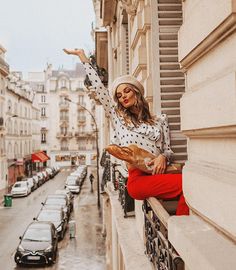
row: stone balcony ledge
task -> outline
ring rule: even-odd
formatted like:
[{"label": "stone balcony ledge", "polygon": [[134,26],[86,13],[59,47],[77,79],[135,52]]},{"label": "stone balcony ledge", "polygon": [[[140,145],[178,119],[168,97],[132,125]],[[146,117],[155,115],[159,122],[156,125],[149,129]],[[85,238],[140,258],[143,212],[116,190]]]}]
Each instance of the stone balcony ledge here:
[{"label": "stone balcony ledge", "polygon": [[234,242],[223,234],[218,231],[217,229],[210,225],[199,217],[194,215],[189,216],[173,216],[168,219],[168,236],[169,240],[176,249],[184,261],[186,269],[197,270],[201,269],[202,270],[230,270],[235,269],[236,261],[236,246]]},{"label": "stone balcony ledge", "polygon": [[118,199],[118,192],[114,191],[112,183],[109,183],[107,186],[106,191],[109,197],[112,210],[112,214],[114,219],[118,237],[118,242],[120,246],[123,256],[125,267],[125,269],[146,270],[152,270],[152,266],[144,252],[145,251],[143,241],[140,237],[138,232],[136,223],[135,218],[124,218],[124,213],[122,208]]}]

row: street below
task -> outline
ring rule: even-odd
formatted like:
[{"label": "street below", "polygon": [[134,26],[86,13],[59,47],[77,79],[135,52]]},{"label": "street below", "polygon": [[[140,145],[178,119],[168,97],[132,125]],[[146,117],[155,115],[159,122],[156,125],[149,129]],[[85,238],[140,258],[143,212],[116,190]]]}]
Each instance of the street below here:
[{"label": "street below", "polygon": [[70,238],[69,233],[69,228],[67,229],[66,234],[63,240],[59,242],[59,255],[56,262],[53,266],[38,267],[24,266],[17,266],[14,261],[14,253],[19,242],[19,238],[24,232],[28,224],[32,222],[34,217],[36,217],[42,206],[41,204],[46,198],[48,194],[54,194],[55,190],[64,188],[65,179],[72,170],[69,168],[64,168],[60,173],[33,192],[28,197],[20,198],[13,198],[12,207],[7,208],[2,205],[0,207],[0,269],[8,270],[17,269],[31,269],[29,268],[61,270],[67,269],[96,270],[105,270],[105,250],[104,239],[102,235],[102,219],[101,214],[98,210],[97,205],[96,183],[93,183],[95,192],[91,192],[89,177],[91,170],[90,168],[79,195],[75,195],[74,202],[74,210],[70,219],[75,220],[76,226],[76,231],[75,238]]}]

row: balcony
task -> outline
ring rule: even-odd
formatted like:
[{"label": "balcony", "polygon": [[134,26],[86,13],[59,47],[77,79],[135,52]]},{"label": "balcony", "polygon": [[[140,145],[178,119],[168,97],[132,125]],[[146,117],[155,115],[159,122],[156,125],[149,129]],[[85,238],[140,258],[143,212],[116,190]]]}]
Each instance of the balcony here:
[{"label": "balcony", "polygon": [[65,127],[65,128],[69,127],[69,122],[66,120],[60,120],[60,127]]},{"label": "balcony", "polygon": [[[112,211],[111,215],[116,217],[116,226],[119,230],[117,230],[119,241],[119,246],[124,247],[130,245],[129,256],[136,257],[139,261],[143,261],[144,268],[147,269],[184,270],[184,263],[182,259],[176,251],[174,246],[170,242],[168,236],[168,222],[171,216],[175,215],[177,200],[159,200],[153,197],[143,201],[142,209],[139,207],[135,210],[134,200],[128,194],[126,186],[127,180],[127,173],[120,164],[112,163],[108,154],[104,152],[101,159],[101,165],[104,169],[101,184],[101,189],[107,193],[112,206]],[[132,235],[132,239],[137,239],[138,231],[135,231],[134,220],[135,213],[143,216],[144,222],[144,235],[139,252],[135,251],[138,242],[132,241],[127,236],[127,231],[129,231],[129,236]],[[123,248],[121,248],[121,252],[122,260],[127,259],[127,251]],[[133,269],[128,260],[125,266],[129,269]],[[141,253],[146,255],[149,260],[145,260],[145,255],[140,256]],[[124,226],[126,231],[123,230]],[[133,250],[131,247],[133,244]]]},{"label": "balcony", "polygon": [[66,133],[62,132],[58,132],[56,136],[57,138],[62,139],[71,139],[73,136],[72,132],[64,132]]},{"label": "balcony", "polygon": [[68,122],[69,120],[69,116],[60,116],[60,121],[64,121]]},{"label": "balcony", "polygon": [[78,111],[86,110],[82,107],[84,107],[86,108],[86,103],[82,102],[78,102]]},{"label": "balcony", "polygon": [[81,123],[87,122],[86,121],[86,116],[78,116],[77,121]]},{"label": "balcony", "polygon": [[61,102],[60,101],[59,106],[60,111],[65,111],[69,110],[69,103]]},{"label": "balcony", "polygon": [[91,131],[78,131],[80,132],[75,132],[75,137],[78,138],[91,138],[95,137],[95,132]]}]

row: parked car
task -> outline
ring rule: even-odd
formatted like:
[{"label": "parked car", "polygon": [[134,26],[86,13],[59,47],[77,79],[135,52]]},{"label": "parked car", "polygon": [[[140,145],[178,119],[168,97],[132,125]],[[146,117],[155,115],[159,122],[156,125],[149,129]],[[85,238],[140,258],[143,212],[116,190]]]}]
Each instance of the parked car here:
[{"label": "parked car", "polygon": [[45,181],[44,174],[43,176],[42,172],[38,172],[37,175],[38,176],[40,185],[42,185]]},{"label": "parked car", "polygon": [[24,181],[17,181],[13,186],[11,190],[11,195],[14,197],[27,196],[31,193],[31,189],[28,182],[26,180]]},{"label": "parked car", "polygon": [[70,210],[67,205],[66,200],[61,198],[47,198],[42,204],[43,206],[52,205],[57,205],[63,208],[63,211],[67,219],[69,219],[70,214]]},{"label": "parked car", "polygon": [[55,174],[51,168],[46,168],[46,171],[50,179],[52,179],[55,175]]},{"label": "parked car", "polygon": [[43,177],[44,175],[44,180],[45,182],[49,180],[49,176],[47,172],[46,171],[42,171]]},{"label": "parked car", "polygon": [[38,188],[40,186],[39,179],[40,178],[36,175],[33,175],[32,177],[34,180]]},{"label": "parked car", "polygon": [[74,177],[69,177],[71,178],[67,178],[67,180],[65,184],[65,189],[67,189],[71,192],[73,193],[77,193],[77,195],[80,191],[80,184],[77,177],[76,178]]},{"label": "parked car", "polygon": [[55,263],[57,257],[58,249],[58,241],[57,232],[55,227],[53,223],[49,222],[42,222],[36,221],[38,222],[32,222],[26,229],[22,237],[20,237],[20,242],[18,246],[14,257],[16,264],[20,265],[21,264],[33,264],[38,265],[51,264]]},{"label": "parked car", "polygon": [[34,220],[41,221],[46,221],[51,222],[54,224],[57,231],[58,238],[61,240],[62,239],[63,239],[66,229],[67,225],[67,220],[65,217],[62,209],[57,209],[59,210],[53,209],[42,209]]},{"label": "parked car", "polygon": [[35,180],[31,177],[29,178],[26,179],[26,180],[29,184],[31,191],[31,192],[35,190],[36,188],[37,190],[37,184]]},{"label": "parked car", "polygon": [[65,194],[67,197],[70,203],[71,209],[72,212],[73,208],[73,203],[74,197],[72,193],[67,189],[63,189],[65,190],[57,190],[56,189],[55,194]]},{"label": "parked car", "polygon": [[52,198],[58,198],[66,200],[66,204],[70,212],[71,212],[71,209],[70,202],[66,194],[49,194],[47,197],[47,199]]}]

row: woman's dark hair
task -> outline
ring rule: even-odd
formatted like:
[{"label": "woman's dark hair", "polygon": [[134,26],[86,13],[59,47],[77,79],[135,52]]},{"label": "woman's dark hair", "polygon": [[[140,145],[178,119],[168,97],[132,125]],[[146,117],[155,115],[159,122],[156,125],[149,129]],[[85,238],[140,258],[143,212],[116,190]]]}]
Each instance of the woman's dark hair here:
[{"label": "woman's dark hair", "polygon": [[151,114],[149,108],[148,102],[146,101],[144,97],[137,88],[132,85],[132,89],[136,95],[137,101],[137,103],[133,106],[135,106],[138,112],[138,115],[137,113],[133,113],[131,108],[124,108],[121,104],[120,102],[117,102],[116,110],[118,114],[118,115],[122,116],[126,124],[133,123],[136,127],[140,125],[142,123],[154,124],[155,122],[154,118]]}]

